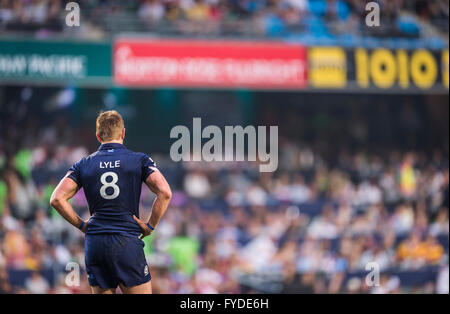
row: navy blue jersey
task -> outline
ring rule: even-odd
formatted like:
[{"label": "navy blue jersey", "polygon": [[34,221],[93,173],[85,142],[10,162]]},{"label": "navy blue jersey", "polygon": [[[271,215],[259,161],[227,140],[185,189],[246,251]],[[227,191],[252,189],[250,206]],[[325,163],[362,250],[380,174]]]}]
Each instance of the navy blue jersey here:
[{"label": "navy blue jersey", "polygon": [[142,184],[152,172],[156,170],[154,161],[145,154],[131,151],[121,144],[115,143],[108,143],[100,146],[98,151],[87,157],[83,158],[72,166],[68,171],[72,172],[67,176],[75,181],[84,191],[89,207],[90,212],[92,216],[87,225],[87,234],[119,234],[133,236],[137,236],[142,232],[132,215],[139,217],[139,206]]}]

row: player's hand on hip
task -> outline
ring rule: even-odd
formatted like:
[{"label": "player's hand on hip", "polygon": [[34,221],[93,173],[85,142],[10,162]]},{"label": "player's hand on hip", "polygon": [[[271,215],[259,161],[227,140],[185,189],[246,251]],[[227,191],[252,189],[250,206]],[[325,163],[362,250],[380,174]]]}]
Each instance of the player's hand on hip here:
[{"label": "player's hand on hip", "polygon": [[84,233],[86,233],[88,221],[90,220],[83,220],[81,224],[78,228]]},{"label": "player's hand on hip", "polygon": [[85,233],[86,233],[88,221],[90,220],[86,220],[84,225],[82,229],[82,232]]},{"label": "player's hand on hip", "polygon": [[151,235],[153,231],[148,227],[146,223],[142,221],[134,215],[133,214],[133,219],[137,222],[140,227],[142,231],[142,233],[139,238],[142,239],[146,237],[147,236]]}]

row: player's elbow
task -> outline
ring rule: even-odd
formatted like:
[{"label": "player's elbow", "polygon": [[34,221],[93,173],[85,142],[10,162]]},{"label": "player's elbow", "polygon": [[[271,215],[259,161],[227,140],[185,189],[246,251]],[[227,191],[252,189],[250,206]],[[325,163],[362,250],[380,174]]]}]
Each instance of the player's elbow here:
[{"label": "player's elbow", "polygon": [[52,195],[50,199],[50,205],[54,208],[59,208],[63,200],[61,200],[63,199],[57,196],[53,195]]},{"label": "player's elbow", "polygon": [[168,185],[161,189],[160,188],[159,194],[158,196],[165,200],[169,200],[168,201],[172,198],[172,192],[169,186]]}]

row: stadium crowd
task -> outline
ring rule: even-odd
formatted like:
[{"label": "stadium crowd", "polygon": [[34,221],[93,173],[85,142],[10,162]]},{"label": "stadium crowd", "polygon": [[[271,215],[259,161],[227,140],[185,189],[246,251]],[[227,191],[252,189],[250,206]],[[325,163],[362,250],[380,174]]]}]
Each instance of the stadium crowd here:
[{"label": "stadium crowd", "polygon": [[[169,34],[253,35],[284,36],[295,34],[305,34],[316,37],[331,37],[339,34],[347,36],[406,37],[440,36],[440,32],[448,33],[449,0],[416,0],[412,1],[398,0],[380,1],[382,27],[370,28],[365,26],[366,1],[352,0],[153,0],[131,1],[97,0],[93,1],[80,2],[82,18],[81,27],[76,29],[82,36],[100,37],[115,31],[142,31]],[[40,36],[71,29],[64,26],[65,4],[71,1],[51,0],[1,0],[0,5],[0,31],[37,31]],[[108,24],[108,19],[115,22]]]},{"label": "stadium crowd", "polygon": [[[313,149],[283,139],[280,148],[280,169],[274,173],[259,173],[255,163],[183,163],[182,169],[174,169],[162,155],[153,157],[174,188],[174,196],[168,211],[153,236],[146,238],[145,252],[151,266],[154,293],[235,293],[239,292],[316,293],[448,293],[449,179],[448,156],[438,150],[429,156],[416,152],[390,152],[385,156],[343,151],[335,162],[329,162]],[[86,147],[57,145],[64,136],[56,124],[36,134],[41,141],[24,147],[7,158],[0,145],[0,292],[29,293],[80,293],[89,291],[84,269],[84,235],[64,221],[48,204],[51,191],[73,162],[88,154]],[[380,285],[371,286],[366,283],[367,265],[375,265],[381,272]],[[80,191],[71,202],[81,216],[88,218],[87,203]],[[147,217],[154,196],[144,188],[141,203],[141,216]],[[70,285],[73,279],[67,277],[72,268],[76,262],[81,270],[80,284]],[[178,183],[173,178],[181,173]]]}]

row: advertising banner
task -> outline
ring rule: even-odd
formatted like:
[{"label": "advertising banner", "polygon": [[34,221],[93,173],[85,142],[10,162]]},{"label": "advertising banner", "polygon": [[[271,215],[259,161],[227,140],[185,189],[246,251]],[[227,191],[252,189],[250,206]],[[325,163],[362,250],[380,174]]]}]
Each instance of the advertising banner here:
[{"label": "advertising banner", "polygon": [[84,42],[68,41],[11,40],[0,40],[0,82],[29,82],[43,84],[65,84],[69,83],[78,84],[103,85],[110,85],[112,81],[111,43],[105,43]]},{"label": "advertising banner", "polygon": [[117,84],[128,86],[170,86],[193,87],[209,87],[228,88],[232,87],[247,88],[303,89],[307,86],[306,73],[306,49],[302,46],[276,42],[205,41],[191,40],[158,40],[120,39],[114,43],[114,79]]},{"label": "advertising banner", "polygon": [[347,59],[346,52],[343,48],[337,47],[312,47],[308,49],[308,62],[309,66],[308,71],[308,79],[310,87],[319,88],[345,88],[347,84]]},{"label": "advertising banner", "polygon": [[449,83],[449,51],[419,49],[415,50],[372,48],[351,48],[319,46],[311,47],[275,41],[246,41],[122,38],[110,42],[31,40],[0,40],[0,83],[55,85],[73,85],[106,87],[117,86],[144,88],[172,87],[185,88],[227,88],[234,89],[319,91],[413,93],[448,93]]},{"label": "advertising banner", "polygon": [[390,50],[382,48],[374,49],[357,48],[348,52],[348,80],[354,82],[355,88],[364,90],[371,89],[382,91],[390,91],[403,92],[408,91],[433,92],[448,92],[449,84],[449,57],[448,50],[438,51],[432,51],[423,49],[411,50]]}]

